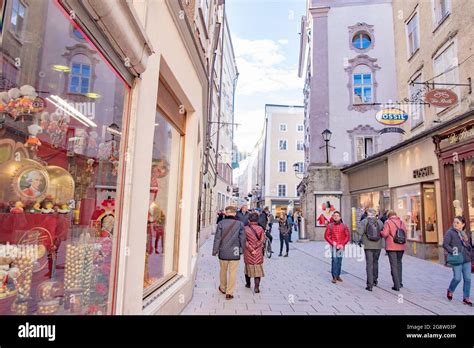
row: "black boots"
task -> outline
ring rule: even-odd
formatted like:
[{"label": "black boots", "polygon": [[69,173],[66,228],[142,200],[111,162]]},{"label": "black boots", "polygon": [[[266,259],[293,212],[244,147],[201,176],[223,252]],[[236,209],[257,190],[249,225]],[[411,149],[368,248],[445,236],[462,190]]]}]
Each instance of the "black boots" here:
[{"label": "black boots", "polygon": [[246,283],[245,287],[248,288],[252,287],[251,286],[251,282],[250,284],[251,278],[249,276],[245,275]]}]

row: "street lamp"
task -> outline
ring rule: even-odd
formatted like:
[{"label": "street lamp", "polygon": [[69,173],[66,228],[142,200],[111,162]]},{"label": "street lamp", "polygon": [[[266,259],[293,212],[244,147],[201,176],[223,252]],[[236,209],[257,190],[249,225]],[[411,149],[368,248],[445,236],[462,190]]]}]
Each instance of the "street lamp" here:
[{"label": "street lamp", "polygon": [[329,141],[331,140],[332,133],[329,129],[325,129],[322,133],[323,140],[327,143],[319,148],[321,149],[325,147],[326,149],[326,164],[329,164],[329,147],[335,149],[335,147],[329,145]]},{"label": "street lamp", "polygon": [[[297,162],[293,164],[293,167],[295,175],[298,179],[303,179],[304,175],[300,169],[301,169],[300,164],[302,162]],[[299,173],[300,175],[300,176],[298,175]]]}]

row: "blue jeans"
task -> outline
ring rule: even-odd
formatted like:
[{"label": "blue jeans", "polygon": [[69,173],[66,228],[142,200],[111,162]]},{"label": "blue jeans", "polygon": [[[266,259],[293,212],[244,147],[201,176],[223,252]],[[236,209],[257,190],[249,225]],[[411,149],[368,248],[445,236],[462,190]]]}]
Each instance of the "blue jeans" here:
[{"label": "blue jeans", "polygon": [[461,281],[461,274],[464,279],[463,290],[463,299],[467,299],[470,297],[471,279],[471,262],[466,262],[460,265],[452,266],[453,272],[453,278],[450,284],[448,289],[450,292],[454,292],[457,286]]},{"label": "blue jeans", "polygon": [[338,250],[334,247],[331,247],[332,262],[331,265],[331,271],[333,278],[336,278],[340,276],[342,268],[343,249]]}]

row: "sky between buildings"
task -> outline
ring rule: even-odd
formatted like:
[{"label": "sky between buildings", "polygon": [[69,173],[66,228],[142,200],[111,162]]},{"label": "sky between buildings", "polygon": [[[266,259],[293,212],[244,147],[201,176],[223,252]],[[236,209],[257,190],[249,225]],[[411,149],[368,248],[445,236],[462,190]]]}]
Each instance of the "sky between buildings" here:
[{"label": "sky between buildings", "polygon": [[298,77],[299,37],[301,16],[305,14],[306,0],[226,0],[226,12],[230,27],[239,74],[235,100],[235,122],[239,124],[235,132],[235,142],[240,150],[251,152],[262,135],[265,115],[265,104],[303,105],[303,94],[304,80]]}]

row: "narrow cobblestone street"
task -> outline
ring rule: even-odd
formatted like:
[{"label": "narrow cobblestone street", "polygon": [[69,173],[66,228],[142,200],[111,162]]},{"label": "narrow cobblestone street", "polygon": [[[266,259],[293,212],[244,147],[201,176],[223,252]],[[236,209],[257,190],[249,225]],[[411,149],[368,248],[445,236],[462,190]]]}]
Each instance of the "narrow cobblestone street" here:
[{"label": "narrow cobblestone street", "polygon": [[219,270],[217,258],[211,256],[213,236],[202,247],[199,254],[197,279],[193,299],[181,314],[186,315],[443,315],[462,315],[474,313],[472,309],[462,304],[462,282],[458,287],[451,304],[445,297],[445,292],[452,275],[451,269],[438,264],[404,255],[404,288],[398,293],[391,290],[392,284],[388,259],[382,250],[379,268],[379,286],[372,292],[365,291],[365,260],[354,257],[343,259],[343,282],[336,285],[330,282],[330,258],[325,257],[325,242],[291,243],[289,258],[278,257],[279,240],[277,229],[273,228],[273,248],[277,251],[271,259],[265,259],[264,268],[266,276],[262,279],[261,294],[256,294],[250,289],[244,288],[243,259],[240,264],[234,300],[228,301],[218,292]]}]

